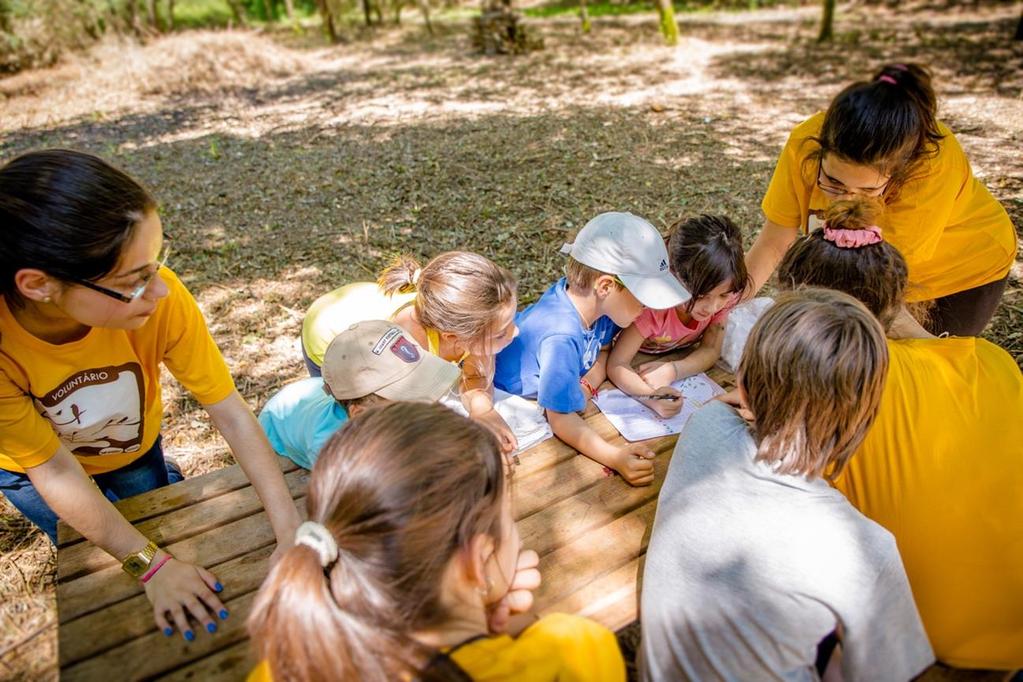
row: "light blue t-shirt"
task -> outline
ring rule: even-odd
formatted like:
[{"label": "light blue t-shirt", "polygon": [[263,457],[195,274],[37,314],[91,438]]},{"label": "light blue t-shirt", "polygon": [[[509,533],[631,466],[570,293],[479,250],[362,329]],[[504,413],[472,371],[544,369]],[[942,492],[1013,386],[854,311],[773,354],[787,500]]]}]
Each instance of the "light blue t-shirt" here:
[{"label": "light blue t-shirt", "polygon": [[311,469],[323,445],[348,419],[345,409],[331,396],[325,392],[322,378],[317,377],[297,381],[286,386],[269,400],[257,418],[273,448],[279,454],[289,458],[303,468]]},{"label": "light blue t-shirt", "polygon": [[608,316],[601,316],[587,329],[567,293],[567,280],[562,278],[548,289],[538,301],[515,316],[519,334],[496,358],[495,386],[510,393],[537,400],[539,405],[558,413],[568,413],[582,410],[587,403],[579,381],[596,361],[602,347],[609,344],[619,329]]}]

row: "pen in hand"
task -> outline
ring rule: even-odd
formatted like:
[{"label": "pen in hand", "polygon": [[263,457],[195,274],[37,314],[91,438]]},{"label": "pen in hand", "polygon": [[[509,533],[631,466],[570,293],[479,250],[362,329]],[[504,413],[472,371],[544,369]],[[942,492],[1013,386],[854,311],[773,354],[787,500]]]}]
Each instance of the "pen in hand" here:
[{"label": "pen in hand", "polygon": [[671,394],[666,393],[664,394],[654,394],[643,396],[642,397],[646,399],[661,400],[672,401],[676,401],[681,400],[682,396]]}]

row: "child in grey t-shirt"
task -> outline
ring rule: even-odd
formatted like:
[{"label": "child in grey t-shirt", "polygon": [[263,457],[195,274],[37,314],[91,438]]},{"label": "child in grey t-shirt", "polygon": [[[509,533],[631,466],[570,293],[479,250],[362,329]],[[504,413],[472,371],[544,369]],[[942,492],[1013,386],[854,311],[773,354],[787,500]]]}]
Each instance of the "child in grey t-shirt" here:
[{"label": "child in grey t-shirt", "polygon": [[690,420],[678,443],[663,486],[645,566],[641,610],[643,637],[640,667],[645,680],[816,680],[817,643],[835,631],[841,652],[834,660],[846,680],[909,680],[934,660],[893,538],[886,530],[864,517],[821,477],[836,476],[862,439],[876,412],[887,369],[887,352],[881,327],[859,303],[838,291],[806,290],[782,296],[753,329],[738,375],[741,396],[755,418],[755,430],[722,401],[708,404]]}]

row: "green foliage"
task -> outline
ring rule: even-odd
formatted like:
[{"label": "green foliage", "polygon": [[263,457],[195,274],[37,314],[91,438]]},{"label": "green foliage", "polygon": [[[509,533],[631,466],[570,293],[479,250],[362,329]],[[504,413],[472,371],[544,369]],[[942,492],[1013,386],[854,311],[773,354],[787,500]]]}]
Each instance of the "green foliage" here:
[{"label": "green foliage", "polygon": [[678,45],[679,36],[678,27],[675,17],[673,7],[670,2],[658,3],[658,10],[660,14],[660,28],[666,44],[670,46]]}]

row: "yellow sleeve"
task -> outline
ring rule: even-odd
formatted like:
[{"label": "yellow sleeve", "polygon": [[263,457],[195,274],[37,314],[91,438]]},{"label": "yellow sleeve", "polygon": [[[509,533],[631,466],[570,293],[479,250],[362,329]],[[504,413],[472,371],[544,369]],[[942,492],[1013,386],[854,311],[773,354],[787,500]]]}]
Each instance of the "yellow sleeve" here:
[{"label": "yellow sleeve", "polygon": [[613,632],[592,620],[579,616],[564,614],[552,614],[544,617],[521,633],[516,642],[518,646],[546,652],[548,656],[561,660],[557,678],[558,682],[623,682],[626,678],[624,661]]},{"label": "yellow sleeve", "polygon": [[265,660],[259,663],[256,667],[252,669],[247,677],[246,682],[273,682],[273,678],[269,666]]},{"label": "yellow sleeve", "polygon": [[195,300],[173,272],[164,269],[161,273],[170,290],[166,303],[168,308],[156,330],[163,344],[163,362],[179,382],[202,404],[209,405],[221,401],[234,391],[234,383],[223,357],[210,334],[204,318]]},{"label": "yellow sleeve", "polygon": [[[17,377],[20,373],[12,361],[5,356],[0,356],[0,468],[19,472],[44,463],[55,454],[60,443],[59,438],[48,421],[37,411],[27,390],[22,388]],[[27,387],[27,378],[24,383]]]},{"label": "yellow sleeve", "polygon": [[807,156],[818,147],[807,138],[819,133],[824,114],[818,113],[795,128],[790,135],[780,155],[766,193],[762,201],[762,209],[767,219],[781,226],[795,228],[806,228],[810,198],[814,186],[816,165],[803,163]]}]

